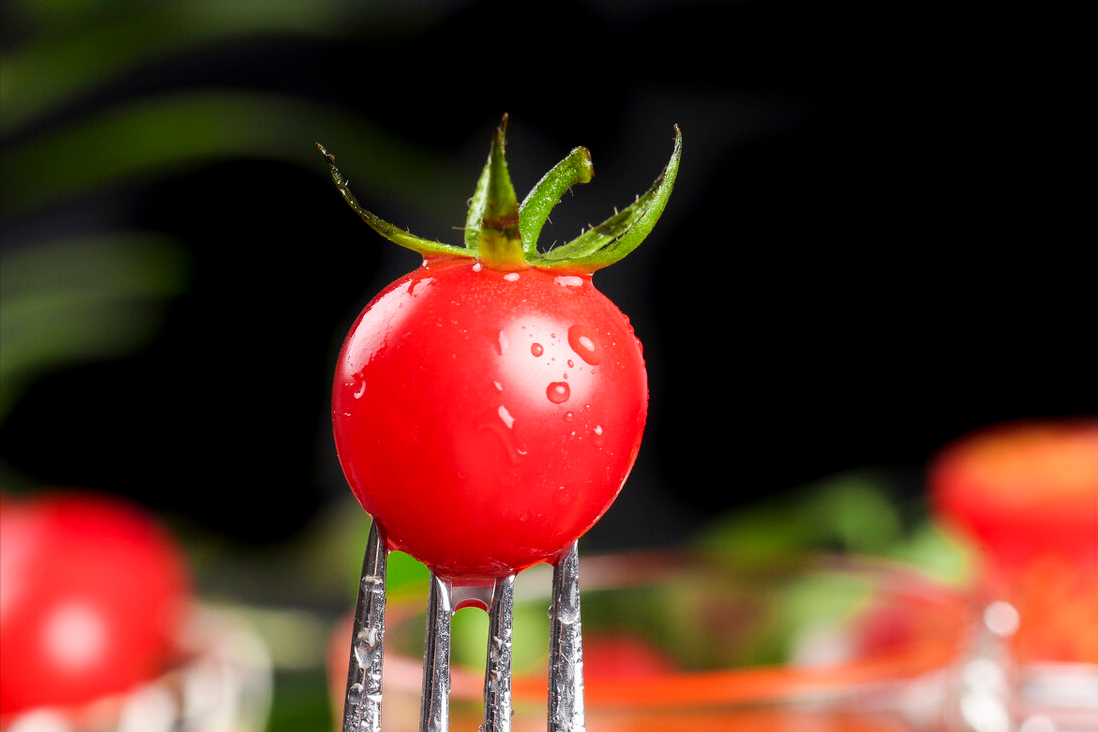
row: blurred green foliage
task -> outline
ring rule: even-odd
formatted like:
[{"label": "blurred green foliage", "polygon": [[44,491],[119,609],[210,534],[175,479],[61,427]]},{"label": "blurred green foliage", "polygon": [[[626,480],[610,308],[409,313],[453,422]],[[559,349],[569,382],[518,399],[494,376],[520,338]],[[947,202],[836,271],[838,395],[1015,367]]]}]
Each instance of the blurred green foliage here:
[{"label": "blurred green foliage", "polygon": [[38,375],[47,370],[77,362],[123,355],[136,349],[152,338],[160,324],[159,303],[184,291],[188,273],[186,253],[172,241],[153,232],[126,232],[74,240],[63,239],[44,242],[35,248],[4,255],[0,272],[0,399],[0,421],[4,418],[20,391]]},{"label": "blurred green foliage", "polygon": [[828,552],[889,558],[912,566],[944,582],[962,586],[972,578],[973,556],[971,547],[933,520],[921,504],[904,516],[897,498],[896,478],[883,471],[856,471],[828,477],[716,518],[693,538],[695,548],[724,556],[735,565],[746,568],[771,566],[815,552]]},{"label": "blurred green foliage", "polygon": [[[155,88],[86,111],[76,102],[147,64],[185,51],[196,52],[277,32],[283,36],[337,36],[350,25],[372,24],[384,34],[393,18],[384,4],[331,1],[200,0],[153,2],[56,2],[12,0],[4,8],[6,22],[18,24],[25,34],[6,46],[0,67],[0,104],[2,108],[0,171],[4,224],[29,215],[46,216],[53,207],[128,185],[144,184],[223,159],[250,158],[287,162],[324,174],[325,168],[314,146],[319,136],[335,152],[371,162],[356,174],[358,185],[379,187],[416,205],[432,206],[434,191],[458,189],[450,163],[377,128],[362,116],[298,96],[243,89]],[[3,369],[0,373],[0,420],[34,377],[74,361],[122,356],[146,342],[156,326],[148,306],[181,294],[187,277],[186,257],[159,233],[112,230],[94,234],[94,244],[41,239],[3,250]]]}]

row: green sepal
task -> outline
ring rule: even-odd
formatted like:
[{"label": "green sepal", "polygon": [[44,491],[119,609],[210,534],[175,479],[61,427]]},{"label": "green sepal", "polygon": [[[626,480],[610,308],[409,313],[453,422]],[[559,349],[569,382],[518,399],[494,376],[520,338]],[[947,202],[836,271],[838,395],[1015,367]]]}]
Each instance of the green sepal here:
[{"label": "green sepal", "polygon": [[560,201],[563,194],[577,183],[588,183],[594,174],[590,152],[584,147],[577,147],[542,178],[524,199],[519,208],[520,226],[526,256],[528,260],[537,258],[537,243],[541,230],[551,211]]},{"label": "green sepal", "polygon": [[679,166],[682,142],[680,130],[676,124],[673,151],[669,162],[650,188],[629,206],[571,241],[536,257],[527,257],[532,266],[566,268],[591,272],[619,261],[635,249],[650,232],[662,213],[670,196]]},{"label": "green sepal", "polygon": [[477,258],[492,269],[515,270],[531,266],[590,273],[621,260],[636,248],[650,232],[661,215],[671,194],[681,158],[681,132],[676,124],[673,152],[668,163],[649,189],[627,207],[568,243],[544,253],[537,251],[537,239],[550,212],[573,185],[590,181],[594,173],[590,155],[586,148],[577,147],[542,178],[519,206],[504,157],[505,132],[507,119],[505,115],[495,132],[490,153],[470,202],[462,247],[419,238],[379,218],[359,205],[335,163],[335,158],[318,142],[317,146],[327,159],[333,180],[344,199],[358,215],[382,236],[423,256],[453,256]]},{"label": "green sepal", "polygon": [[332,179],[343,198],[348,204],[368,225],[385,238],[399,245],[415,251],[423,256],[474,256],[476,252],[471,252],[467,249],[430,240],[421,239],[398,227],[383,220],[361,207],[349,189],[348,182],[336,166],[334,155],[330,154],[322,144],[316,143],[317,147],[326,158],[328,162]]},{"label": "green sepal", "polygon": [[505,115],[495,131],[489,156],[478,182],[470,204],[466,222],[465,237],[466,246],[476,251],[478,256],[487,266],[499,269],[513,269],[527,267],[520,228],[519,206],[507,166],[504,153],[507,116]]}]

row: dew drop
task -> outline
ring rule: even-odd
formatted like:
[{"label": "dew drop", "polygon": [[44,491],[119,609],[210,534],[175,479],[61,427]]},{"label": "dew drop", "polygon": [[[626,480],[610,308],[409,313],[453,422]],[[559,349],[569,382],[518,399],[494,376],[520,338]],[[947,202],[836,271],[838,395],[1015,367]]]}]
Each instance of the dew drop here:
[{"label": "dew drop", "polygon": [[353,375],[353,385],[355,389],[353,393],[353,398],[357,400],[362,398],[366,390],[366,383],[365,379],[361,373],[357,373]]},{"label": "dew drop", "polygon": [[498,409],[497,413],[500,418],[509,429],[513,427],[514,422],[514,418],[508,411],[505,406],[501,405]]},{"label": "dew drop", "polygon": [[365,690],[363,685],[359,683],[355,683],[347,690],[347,702],[353,705],[357,704],[362,700]]},{"label": "dew drop", "polygon": [[539,343],[533,343],[531,346],[531,354],[536,357],[542,356],[544,352],[543,346]]},{"label": "dew drop", "polygon": [[604,431],[601,425],[596,425],[593,430],[593,443],[597,446],[601,446],[605,443]]},{"label": "dew drop", "polygon": [[574,417],[573,413],[569,411],[565,413],[563,417],[566,422],[570,422],[573,421]]},{"label": "dew drop", "polygon": [[591,365],[598,365],[602,359],[602,349],[583,325],[575,324],[568,329],[568,342],[573,351],[587,363]]},{"label": "dew drop", "polygon": [[510,272],[503,276],[504,280],[511,282],[517,281],[520,277],[519,272]]},{"label": "dew drop", "polygon": [[370,648],[365,641],[357,641],[353,646],[353,652],[355,660],[358,666],[364,667],[369,663],[370,657]]},{"label": "dew drop", "polygon": [[557,404],[565,403],[570,397],[570,389],[567,383],[563,382],[551,382],[547,389],[547,396],[550,402]]}]

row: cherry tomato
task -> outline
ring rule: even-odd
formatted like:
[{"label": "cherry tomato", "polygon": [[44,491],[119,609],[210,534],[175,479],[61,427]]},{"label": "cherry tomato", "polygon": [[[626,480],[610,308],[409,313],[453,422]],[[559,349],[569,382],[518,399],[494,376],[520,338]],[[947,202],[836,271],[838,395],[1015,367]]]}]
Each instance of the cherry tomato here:
[{"label": "cherry tomato", "polygon": [[933,463],[929,480],[936,512],[976,539],[999,562],[1014,563],[1047,552],[1080,555],[1098,552],[1098,420],[1088,419],[1018,421],[991,426],[958,439],[941,451]]},{"label": "cherry tomato", "polygon": [[615,680],[666,675],[675,671],[675,664],[661,649],[645,638],[622,631],[593,636],[584,640],[583,667],[584,675],[587,680]]},{"label": "cherry tomato", "polygon": [[1012,640],[1012,653],[1021,663],[1033,660],[1098,663],[1098,419],[1080,418],[1017,421],[988,427],[954,441],[938,455],[931,472],[932,495],[937,513],[977,542],[986,560],[981,579],[986,596],[1011,602],[1021,618]]},{"label": "cherry tomato", "polygon": [[388,287],[364,310],[348,335],[338,362],[333,399],[336,446],[349,483],[362,506],[380,523],[392,548],[407,551],[442,575],[496,577],[555,556],[582,534],[606,511],[623,485],[637,455],[646,418],[647,382],[641,347],[626,317],[592,285],[591,277],[530,268],[519,271],[498,271],[467,259],[436,258]]},{"label": "cherry tomato", "polygon": [[464,582],[487,581],[560,556],[604,514],[621,489],[637,455],[647,414],[647,378],[640,345],[625,315],[592,285],[592,272],[622,259],[644,239],[664,209],[678,168],[682,141],[677,129],[671,160],[649,190],[601,224],[544,253],[536,242],[551,209],[570,186],[592,179],[589,151],[577,147],[542,179],[519,205],[503,155],[506,118],[494,134],[490,153],[469,205],[463,247],[421,239],[361,208],[323,145],[334,182],[349,205],[379,234],[424,256],[423,267],[391,284],[366,307],[347,336],[337,364],[333,394],[333,424],[338,455],[351,489],[382,531],[390,548],[402,550],[430,566],[437,575]]},{"label": "cherry tomato", "polygon": [[127,689],[164,671],[170,662],[188,596],[186,572],[180,552],[164,532],[141,510],[117,499],[66,491],[32,499],[6,498],[0,506],[0,716],[42,706],[70,707]]}]

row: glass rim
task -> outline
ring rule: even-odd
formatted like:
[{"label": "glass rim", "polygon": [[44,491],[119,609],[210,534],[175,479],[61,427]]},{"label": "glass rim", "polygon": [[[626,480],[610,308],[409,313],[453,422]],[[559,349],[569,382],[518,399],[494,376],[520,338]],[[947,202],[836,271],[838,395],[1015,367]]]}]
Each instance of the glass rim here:
[{"label": "glass rim", "polygon": [[[949,632],[932,638],[922,637],[893,651],[832,665],[770,665],[725,669],[662,672],[618,678],[599,676],[584,679],[585,699],[589,705],[642,708],[774,702],[791,696],[824,697],[908,680],[942,670],[962,655],[973,606],[963,593],[908,566],[884,559],[831,555],[816,555],[796,558],[782,566],[783,571],[817,572],[869,579],[887,594],[941,615]],[[748,576],[710,552],[654,551],[585,556],[581,558],[581,582],[583,593],[640,586],[683,572],[711,571],[715,566],[727,574]],[[471,670],[456,666],[451,669],[452,694],[454,699],[476,699],[483,693],[483,678]],[[515,703],[544,703],[546,688],[545,676],[524,675],[513,678],[512,691]],[[422,663],[403,654],[386,659],[387,671],[413,685],[419,685]],[[390,614],[390,620],[400,622],[422,611],[421,598],[401,597]],[[547,592],[516,594],[516,601],[548,598]]]}]

